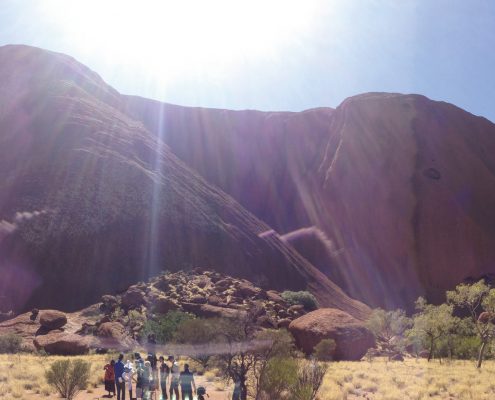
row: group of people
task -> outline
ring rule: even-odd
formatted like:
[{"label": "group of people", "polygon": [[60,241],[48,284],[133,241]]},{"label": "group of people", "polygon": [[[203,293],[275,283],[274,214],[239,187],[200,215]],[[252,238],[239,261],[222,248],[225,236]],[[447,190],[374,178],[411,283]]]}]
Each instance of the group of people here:
[{"label": "group of people", "polygon": [[126,400],[126,390],[129,394],[129,399],[133,400],[133,384],[135,381],[136,395],[135,399],[156,399],[156,394],[160,389],[163,399],[178,400],[193,400],[193,394],[196,392],[198,400],[205,400],[206,391],[204,387],[196,387],[193,374],[190,370],[188,364],[184,364],[184,370],[180,372],[179,365],[173,356],[169,356],[166,362],[163,356],[157,358],[155,354],[149,353],[145,361],[139,353],[134,353],[134,362],[129,361],[123,362],[124,355],[120,354],[117,361],[111,360],[111,362],[104,367],[105,375],[104,379],[105,383],[105,390],[108,391],[108,396],[117,395],[117,400]]}]

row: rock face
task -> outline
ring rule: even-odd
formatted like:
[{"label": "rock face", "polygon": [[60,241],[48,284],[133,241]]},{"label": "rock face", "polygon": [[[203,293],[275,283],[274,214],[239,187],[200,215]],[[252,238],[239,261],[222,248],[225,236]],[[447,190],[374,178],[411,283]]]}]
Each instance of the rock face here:
[{"label": "rock face", "polygon": [[416,95],[371,93],[346,99],[337,109],[321,108],[297,113],[218,110],[182,107],[120,94],[104,83],[96,74],[69,57],[23,46],[6,46],[0,49],[0,275],[0,295],[8,299],[5,309],[24,310],[31,306],[54,307],[64,304],[73,309],[82,306],[72,292],[83,289],[87,293],[86,304],[97,300],[102,293],[115,293],[162,270],[201,265],[246,278],[267,288],[313,291],[322,306],[336,307],[363,319],[369,310],[353,298],[374,306],[411,308],[419,294],[435,301],[460,282],[495,274],[495,124],[453,106]]},{"label": "rock face", "polygon": [[70,333],[65,333],[56,331],[52,331],[45,335],[37,336],[34,340],[35,349],[41,350],[42,349],[48,353],[54,355],[79,355],[86,354],[89,350],[90,343],[88,338],[78,335]]},{"label": "rock face", "polygon": [[[127,108],[154,133],[161,136],[176,154],[210,181],[230,194],[249,210],[267,222],[349,295],[373,306],[411,308],[418,295],[425,295],[432,301],[439,301],[444,291],[465,280],[476,279],[495,273],[495,127],[490,121],[470,114],[450,104],[432,101],[422,96],[379,93],[371,93],[348,98],[336,110],[318,109],[297,113],[264,113],[253,111],[230,111],[180,107],[134,97],[127,97]],[[322,244],[319,230],[327,240]]]},{"label": "rock face", "polygon": [[40,325],[48,330],[53,330],[61,328],[67,323],[67,317],[63,312],[55,310],[43,310],[40,315],[39,319]]},{"label": "rock face", "polygon": [[327,308],[313,311],[291,322],[289,326],[289,330],[295,338],[297,345],[307,354],[311,354],[318,343],[324,339],[333,339],[336,343],[336,349],[334,355],[334,360],[357,360],[361,359],[369,348],[373,347],[375,343],[373,334],[362,323],[343,311]]},{"label": "rock face", "polygon": [[69,57],[25,46],[5,46],[0,49],[0,255],[0,297],[5,299],[7,309],[26,310],[32,307],[62,307],[70,311],[95,302],[105,293],[118,293],[133,283],[150,277],[165,269],[173,270],[188,265],[211,265],[218,270],[265,283],[269,289],[312,290],[322,305],[339,307],[363,319],[369,311],[365,305],[352,299],[292,248],[277,237],[263,235],[270,227],[247,211],[230,196],[207,182],[175,156],[169,148],[128,113],[124,98],[102,81],[96,74]]}]

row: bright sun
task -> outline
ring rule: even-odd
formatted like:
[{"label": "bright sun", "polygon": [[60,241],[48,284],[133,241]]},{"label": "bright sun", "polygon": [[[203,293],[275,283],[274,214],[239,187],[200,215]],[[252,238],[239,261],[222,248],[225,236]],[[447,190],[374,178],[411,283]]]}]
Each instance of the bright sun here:
[{"label": "bright sun", "polygon": [[239,65],[276,56],[278,49],[304,41],[304,35],[309,30],[317,9],[317,0],[251,0],[247,1],[229,0],[192,0],[162,1],[89,0],[74,2],[63,0],[46,0],[42,4],[44,14],[58,31],[83,51],[105,54],[108,62],[127,67],[131,65],[165,82],[183,74],[200,75],[206,70],[215,70],[219,74],[230,73]]}]

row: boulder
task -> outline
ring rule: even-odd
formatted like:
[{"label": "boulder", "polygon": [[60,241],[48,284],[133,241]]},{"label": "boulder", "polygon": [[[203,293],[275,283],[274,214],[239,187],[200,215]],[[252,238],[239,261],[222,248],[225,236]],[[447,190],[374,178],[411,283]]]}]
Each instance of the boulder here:
[{"label": "boulder", "polygon": [[230,308],[213,306],[214,305],[206,304],[182,303],[182,306],[185,311],[190,312],[194,314],[199,317],[208,318],[216,317],[223,318],[228,318],[232,319],[241,318],[245,317],[246,313],[245,311]]},{"label": "boulder", "polygon": [[391,356],[390,360],[393,361],[404,361],[404,357],[399,353],[397,353],[392,356]]},{"label": "boulder", "polygon": [[128,350],[132,349],[137,346],[137,342],[128,335],[126,331],[124,326],[118,322],[107,322],[100,325],[97,331],[98,341],[98,347],[116,349],[120,351]]},{"label": "boulder", "polygon": [[103,312],[107,312],[109,313],[116,309],[118,305],[118,300],[115,296],[109,295],[103,295],[101,298],[101,309]]},{"label": "boulder", "polygon": [[167,276],[160,276],[153,286],[159,290],[163,292],[166,292],[171,289],[170,288],[169,279],[168,281]]},{"label": "boulder", "polygon": [[207,303],[216,306],[220,306],[225,303],[224,302],[223,299],[216,295],[210,295],[208,298]]},{"label": "boulder", "polygon": [[47,330],[53,330],[61,328],[67,323],[67,318],[64,312],[53,310],[44,310],[40,312],[40,316],[39,321],[41,326]]},{"label": "boulder", "polygon": [[273,290],[268,290],[266,293],[267,299],[276,303],[285,303],[285,302],[278,292],[277,292]]},{"label": "boulder", "polygon": [[242,298],[251,297],[257,296],[261,291],[262,290],[256,287],[251,283],[247,281],[241,281],[236,288],[235,293],[235,295]]},{"label": "boulder", "polygon": [[142,305],[145,304],[145,296],[143,291],[137,288],[133,287],[132,287],[127,290],[127,291],[122,297],[121,304],[122,302],[122,306],[128,309],[137,308]]},{"label": "boulder", "polygon": [[80,355],[85,354],[89,351],[90,343],[89,339],[80,335],[56,331],[52,331],[45,335],[37,336],[33,342],[36,349],[45,351],[50,354],[57,355]]},{"label": "boulder", "polygon": [[[223,278],[225,279],[221,279],[215,282],[215,288],[219,290],[224,290],[228,288],[232,285],[232,279],[228,278]],[[212,281],[214,281],[214,279],[212,276]]]},{"label": "boulder", "polygon": [[204,304],[208,301],[207,300],[204,296],[200,295],[193,295],[189,300],[190,303],[200,304]]},{"label": "boulder", "polygon": [[373,334],[367,329],[363,323],[343,311],[331,308],[322,308],[309,313],[292,321],[289,326],[289,330],[295,338],[297,345],[307,354],[311,354],[316,346],[321,340],[330,338],[336,341],[335,360],[360,360],[366,353],[368,349],[374,346],[375,342]]},{"label": "boulder", "polygon": [[299,304],[296,304],[289,307],[288,310],[289,313],[295,315],[301,315],[305,313],[305,308],[303,305]]},{"label": "boulder", "polygon": [[154,298],[152,304],[152,311],[161,314],[165,314],[170,311],[178,309],[178,306],[176,302],[169,298],[164,296],[159,296],[161,297]]},{"label": "boulder", "polygon": [[291,319],[287,318],[283,318],[278,321],[277,326],[279,329],[283,328],[287,329],[292,321]]},{"label": "boulder", "polygon": [[278,325],[276,321],[267,315],[261,315],[263,316],[259,316],[256,320],[256,325],[261,326],[259,327],[270,329],[274,329],[278,327]]}]

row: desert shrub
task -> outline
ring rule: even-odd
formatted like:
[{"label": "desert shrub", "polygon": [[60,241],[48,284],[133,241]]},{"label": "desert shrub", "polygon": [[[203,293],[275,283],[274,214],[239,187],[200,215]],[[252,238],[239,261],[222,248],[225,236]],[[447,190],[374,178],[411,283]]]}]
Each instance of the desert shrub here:
[{"label": "desert shrub", "polygon": [[336,344],[335,340],[331,339],[322,339],[314,348],[314,355],[318,361],[331,361],[336,348]]},{"label": "desert shrub", "polygon": [[169,311],[168,313],[162,316],[157,320],[147,320],[144,325],[141,334],[141,339],[146,339],[151,334],[153,334],[158,344],[163,344],[172,340],[176,334],[178,327],[187,320],[191,320],[195,317],[191,314],[179,311]]},{"label": "desert shrub", "polygon": [[71,400],[76,396],[78,392],[86,388],[90,375],[91,363],[79,359],[73,360],[64,360],[56,360],[44,374],[48,384],[55,388],[61,397]]},{"label": "desert shrub", "polygon": [[298,304],[303,305],[305,309],[310,311],[318,309],[318,303],[314,295],[307,291],[296,291],[298,292],[290,291],[284,291],[281,295],[284,300],[293,305]]},{"label": "desert shrub", "polygon": [[297,359],[291,358],[274,357],[269,360],[268,361],[260,380],[260,388],[265,396],[270,399],[281,399],[284,391],[289,391],[298,384],[299,363]]},{"label": "desert shrub", "polygon": [[291,391],[292,395],[291,400],[315,400],[317,396],[328,368],[329,367],[325,364],[318,363],[314,361],[301,361],[298,376],[298,381],[294,389]]},{"label": "desert shrub", "polygon": [[7,334],[5,335],[0,335],[0,353],[16,353],[20,351],[21,349],[22,339],[19,335],[13,334]]}]

